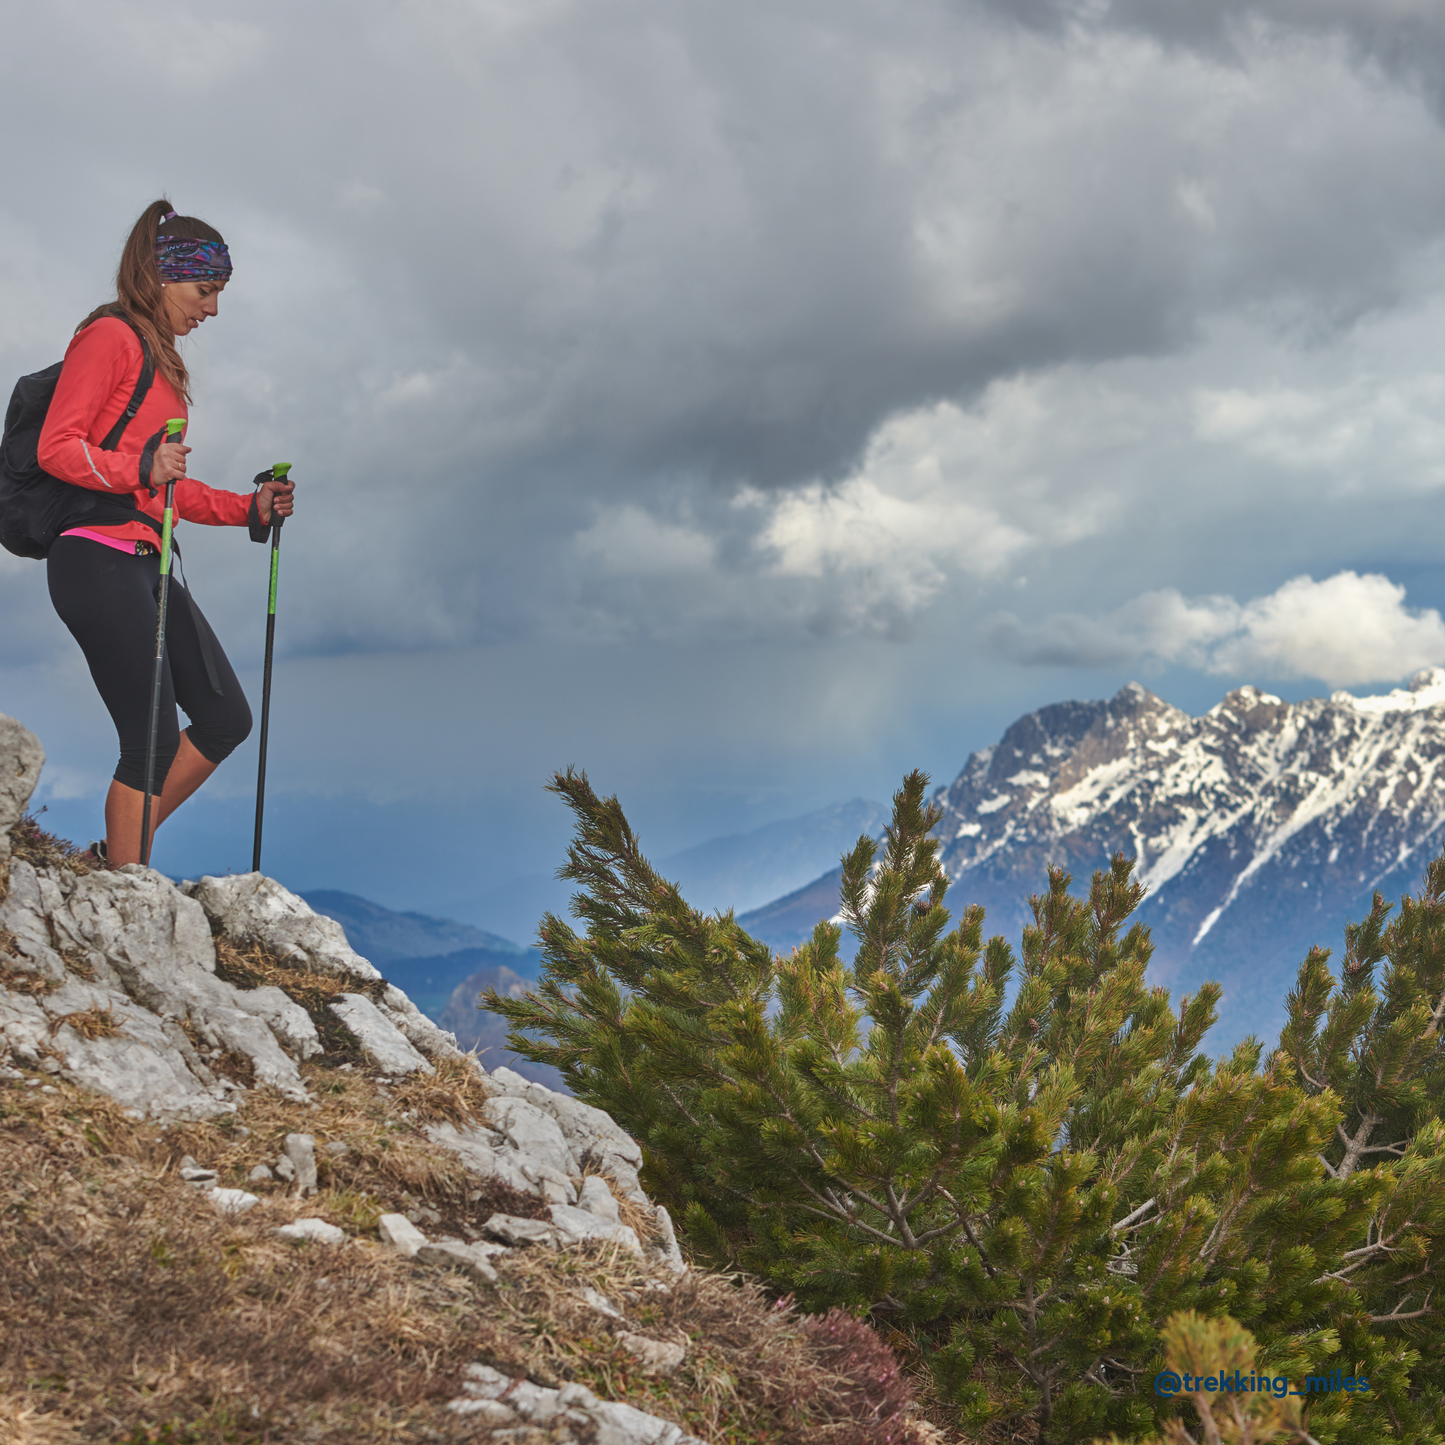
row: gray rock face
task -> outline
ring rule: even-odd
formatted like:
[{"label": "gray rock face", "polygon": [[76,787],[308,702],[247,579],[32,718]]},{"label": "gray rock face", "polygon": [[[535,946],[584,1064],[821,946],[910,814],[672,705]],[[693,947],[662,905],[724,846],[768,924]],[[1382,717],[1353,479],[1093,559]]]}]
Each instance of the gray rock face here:
[{"label": "gray rock face", "polygon": [[602,1401],[586,1387],[573,1383],[553,1391],[524,1379],[514,1379],[488,1366],[477,1364],[467,1368],[463,1397],[450,1402],[449,1409],[488,1424],[508,1424],[495,1407],[500,1404],[516,1419],[548,1430],[556,1440],[588,1441],[588,1445],[703,1445],[677,1425],[628,1405]]},{"label": "gray rock face", "polygon": [[618,1331],[617,1339],[641,1362],[643,1376],[671,1376],[684,1363],[686,1356],[686,1347],[677,1341],[660,1341],[628,1331]]},{"label": "gray rock face", "polygon": [[489,1259],[486,1250],[478,1246],[452,1240],[440,1240],[425,1244],[418,1249],[415,1257],[419,1263],[459,1269],[479,1283],[494,1285],[498,1283],[498,1276]]},{"label": "gray rock face", "polygon": [[295,1242],[314,1242],[332,1245],[337,1245],[345,1242],[346,1234],[341,1228],[319,1218],[302,1218],[288,1225],[279,1227],[274,1231],[279,1237]]},{"label": "gray rock face", "polygon": [[589,1164],[610,1176],[618,1185],[624,1196],[642,1204],[649,1204],[637,1178],[642,1158],[640,1146],[605,1113],[571,1097],[558,1094],[505,1068],[499,1068],[491,1076],[491,1087],[504,1098],[523,1101],[549,1115],[555,1121],[575,1166],[567,1171],[576,1175]]},{"label": "gray rock face", "polygon": [[502,1096],[490,1100],[484,1110],[487,1122],[493,1125],[519,1153],[544,1164],[566,1176],[581,1174],[578,1162],[574,1159],[554,1113],[547,1111],[526,1099]]},{"label": "gray rock face", "polygon": [[[240,1086],[218,1080],[199,1058],[187,1030],[208,1049],[233,1051],[251,1060],[257,1080],[299,1100],[305,1094],[295,1062],[264,1019],[247,1006],[246,994],[215,977],[215,951],[204,912],[159,873],[135,866],[76,877],[11,860],[8,892],[0,905],[0,928],[12,935],[16,965],[42,976],[52,988],[36,995],[0,989],[0,1038],[16,1060],[34,1065],[48,1048],[59,1052],[61,1075],[149,1115],[201,1118],[234,1111],[232,1096]],[[299,1032],[293,1021],[287,1037]]]},{"label": "gray rock face", "polygon": [[258,1196],[242,1190],[226,1188],[212,1190],[204,1196],[219,1212],[229,1215],[237,1215],[245,1212],[260,1202]]},{"label": "gray rock face", "polygon": [[9,830],[21,817],[38,781],[44,761],[44,753],[38,739],[13,718],[0,713],[0,866],[8,859],[11,851]]},{"label": "gray rock face", "polygon": [[491,1216],[483,1227],[488,1233],[510,1245],[517,1246],[541,1245],[556,1248],[560,1243],[560,1237],[556,1229],[545,1221],[498,1213]]},{"label": "gray rock face", "polygon": [[303,1133],[287,1133],[283,1152],[293,1168],[296,1193],[303,1198],[316,1191],[318,1179],[314,1136]]},{"label": "gray rock face", "polygon": [[381,1216],[378,1222],[378,1230],[383,1244],[407,1257],[414,1257],[427,1243],[425,1235],[402,1214],[388,1213]]},{"label": "gray rock face", "polygon": [[403,1075],[419,1072],[431,1073],[434,1069],[396,1026],[371,1000],[360,994],[344,993],[328,1007],[342,1021],[357,1040],[364,1057],[379,1070],[389,1075]]},{"label": "gray rock face", "polygon": [[589,1176],[584,1178],[577,1202],[579,1207],[605,1220],[615,1223],[619,1222],[619,1212],[618,1205],[605,1180],[597,1176]]},{"label": "gray rock face", "polygon": [[595,1241],[620,1244],[641,1259],[643,1253],[642,1246],[635,1231],[628,1226],[602,1218],[588,1211],[570,1206],[554,1204],[548,1208],[559,1239],[565,1246]]},{"label": "gray rock face", "polygon": [[299,897],[259,872],[219,878],[207,877],[188,889],[207,914],[235,941],[262,943],[289,966],[324,974],[352,974],[368,980],[380,980],[381,974],[366,960],[352,950],[339,923],[315,912]]}]

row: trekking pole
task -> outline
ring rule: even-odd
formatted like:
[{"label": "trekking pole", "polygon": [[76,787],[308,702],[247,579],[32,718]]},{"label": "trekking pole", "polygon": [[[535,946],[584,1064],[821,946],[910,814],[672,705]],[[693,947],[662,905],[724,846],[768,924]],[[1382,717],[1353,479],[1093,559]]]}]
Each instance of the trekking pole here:
[{"label": "trekking pole", "polygon": [[[269,590],[264,661],[257,790],[252,872],[260,872],[270,701],[273,664],[280,533],[284,518],[273,511]],[[290,463],[279,463],[272,466],[272,478],[284,482],[290,469]]]},{"label": "trekking pole", "polygon": [[[161,554],[159,571],[157,625],[145,767],[143,812],[141,825],[140,860],[143,866],[149,866],[151,847],[151,816],[163,671],[171,561],[175,482],[173,477],[165,485]],[[185,430],[186,419],[169,419],[165,425],[166,441],[171,442]]]}]

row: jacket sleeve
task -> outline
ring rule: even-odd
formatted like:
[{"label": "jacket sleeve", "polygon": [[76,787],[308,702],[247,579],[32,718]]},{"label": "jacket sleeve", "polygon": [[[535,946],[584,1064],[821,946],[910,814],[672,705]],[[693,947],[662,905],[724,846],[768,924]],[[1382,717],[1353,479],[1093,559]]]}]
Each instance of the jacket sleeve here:
[{"label": "jacket sleeve", "polygon": [[221,526],[240,526],[248,524],[252,497],[214,488],[188,477],[178,481],[176,488],[176,507],[178,516],[183,520],[204,525]]},{"label": "jacket sleeve", "polygon": [[97,419],[123,388],[127,396],[139,377],[143,358],[140,347],[129,327],[117,320],[99,320],[78,333],[68,349],[38,445],[38,459],[42,469],[60,480],[99,491],[120,494],[142,490],[137,454],[103,450],[90,442]]},{"label": "jacket sleeve", "polygon": [[[176,516],[180,520],[204,525],[221,526],[248,525],[251,497],[211,487],[188,476],[177,480],[175,491]],[[152,498],[145,489],[136,494],[136,503],[139,509],[159,522],[164,513],[164,491],[160,490]]]}]

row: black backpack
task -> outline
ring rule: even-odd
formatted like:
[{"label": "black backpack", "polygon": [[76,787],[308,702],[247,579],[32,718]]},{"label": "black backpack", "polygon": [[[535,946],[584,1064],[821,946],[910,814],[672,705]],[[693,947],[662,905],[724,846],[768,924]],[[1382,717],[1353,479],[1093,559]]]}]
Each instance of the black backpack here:
[{"label": "black backpack", "polygon": [[[0,450],[0,545],[17,556],[43,559],[58,536],[71,528],[142,521],[160,533],[160,525],[137,507],[133,494],[111,495],[65,482],[44,472],[38,461],[38,442],[63,364],[59,361],[37,373],[19,378],[7,408]],[[155,362],[144,338],[132,324],[143,351],[142,371],[126,408],[99,446],[113,451],[147,395],[155,375]],[[131,326],[128,317],[117,316]]]}]

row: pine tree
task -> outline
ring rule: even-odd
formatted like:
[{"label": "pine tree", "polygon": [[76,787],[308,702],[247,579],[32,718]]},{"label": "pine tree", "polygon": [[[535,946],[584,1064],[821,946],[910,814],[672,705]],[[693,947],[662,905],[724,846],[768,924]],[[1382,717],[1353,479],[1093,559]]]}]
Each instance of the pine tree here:
[{"label": "pine tree", "polygon": [[[1173,1373],[1182,1391],[1178,1397],[1194,1405],[1197,1426],[1177,1417],[1166,1422],[1163,1436],[1141,1445],[1266,1445],[1266,1441],[1287,1445],[1319,1445],[1304,1428],[1299,1396],[1293,1393],[1286,1377],[1269,1376],[1269,1387],[1258,1381],[1256,1345],[1250,1334],[1229,1317],[1212,1320],[1188,1310],[1171,1317],[1162,1332],[1167,1370]],[[1243,1377],[1243,1389],[1232,1389],[1233,1380]],[[1106,1445],[1121,1445],[1116,1436]]]},{"label": "pine tree", "polygon": [[[579,1097],[608,1111],[643,1144],[648,1187],[682,1219],[692,1249],[708,1260],[753,1271],[814,1310],[843,1305],[905,1335],[962,1421],[1034,1421],[1039,1441],[1085,1441],[1110,1431],[1135,1437],[1177,1414],[1150,1386],[1162,1360],[1161,1327],[1179,1311],[1236,1318],[1253,1332],[1268,1368],[1300,1378],[1351,1350],[1382,1383],[1380,1395],[1310,1401],[1311,1428],[1321,1441],[1377,1440],[1407,1405],[1417,1441],[1437,1441],[1433,1405],[1414,1398],[1415,1346],[1377,1333],[1360,1288],[1391,1267],[1397,1287],[1417,1283],[1389,1251],[1419,1246],[1393,1212],[1382,1169],[1342,1168],[1342,1103],[1315,1033],[1269,1056],[1252,1040],[1216,1066],[1198,1051],[1221,991],[1211,983],[1173,1009],[1166,991],[1144,983],[1151,947],[1145,927],[1125,927],[1143,895],[1129,861],[1120,856],[1076,899],[1067,874],[1052,869],[1016,958],[1002,938],[983,939],[983,910],[970,906],[952,929],[923,774],[906,778],[881,848],[866,837],[843,859],[842,918],[858,943],[851,965],[841,957],[842,928],[826,922],[789,958],[777,958],[727,915],[703,916],[649,866],[619,806],[570,770],[553,783],[578,820],[564,875],[581,887],[572,904],[584,932],[549,914],[540,928],[546,966],[538,992],[518,1001],[487,995],[486,1005],[509,1019],[517,1052],[556,1066]],[[1427,1107],[1415,1083],[1360,1099],[1392,1141]],[[1379,1044],[1415,1081],[1421,1050],[1403,1052],[1396,1035],[1427,1027],[1412,982]],[[1342,1016],[1363,1027],[1358,984]],[[1322,1009],[1318,964],[1306,1007]],[[1350,1253],[1368,1239],[1375,1251],[1361,1268]],[[1436,1219],[1409,1190],[1411,1217]],[[1401,949],[1426,949],[1419,924]]]}]

